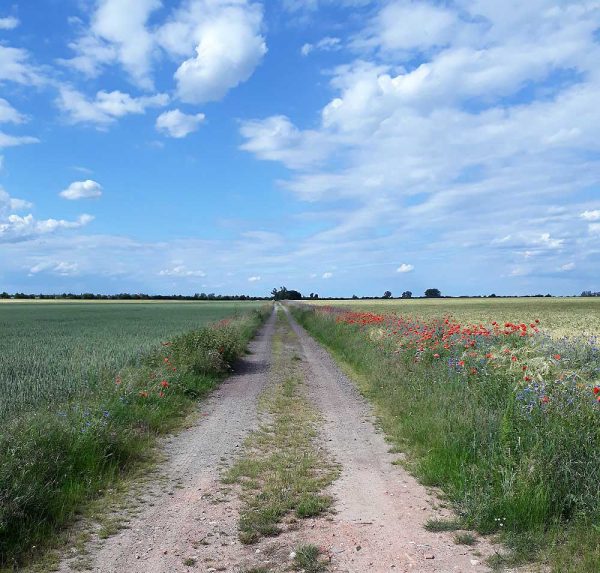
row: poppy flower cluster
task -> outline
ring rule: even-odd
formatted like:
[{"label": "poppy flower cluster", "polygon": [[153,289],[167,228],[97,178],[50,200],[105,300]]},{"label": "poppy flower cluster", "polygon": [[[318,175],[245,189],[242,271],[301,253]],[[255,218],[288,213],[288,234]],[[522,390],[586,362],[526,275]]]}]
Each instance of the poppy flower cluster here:
[{"label": "poppy flower cluster", "polygon": [[[449,315],[426,320],[394,313],[379,314],[371,312],[359,312],[336,307],[321,307],[315,311],[332,319],[338,324],[357,329],[383,352],[404,356],[412,362],[439,363],[445,362],[451,370],[468,380],[477,379],[483,376],[507,376],[515,385],[515,390],[551,380],[558,382],[554,387],[559,388],[562,381],[575,377],[580,381],[591,375],[593,380],[599,370],[597,365],[588,369],[587,373],[574,364],[568,347],[562,346],[540,333],[540,320],[514,322],[506,321],[466,324]],[[551,384],[542,392],[534,391],[538,405],[547,406],[552,403],[552,388]],[[579,389],[584,397],[591,387],[589,383],[579,382]],[[593,398],[600,404],[600,385],[593,385]]]}]

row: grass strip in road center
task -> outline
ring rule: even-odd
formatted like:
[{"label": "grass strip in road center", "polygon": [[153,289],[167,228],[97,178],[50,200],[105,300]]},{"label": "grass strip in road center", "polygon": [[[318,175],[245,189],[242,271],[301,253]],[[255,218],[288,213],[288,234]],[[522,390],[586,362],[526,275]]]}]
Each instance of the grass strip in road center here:
[{"label": "grass strip in road center", "polygon": [[297,338],[291,329],[288,319],[279,311],[276,330],[273,340],[273,360],[269,384],[261,396],[260,406],[264,419],[258,430],[252,433],[246,441],[244,455],[226,472],[224,482],[240,484],[243,503],[239,525],[239,537],[242,542],[248,544],[255,543],[265,536],[274,536],[281,532],[281,524],[285,520],[292,525],[296,519],[315,516],[327,510],[333,501],[322,491],[337,477],[337,468],[318,447],[316,441],[319,413],[307,398],[303,387],[304,381]]}]

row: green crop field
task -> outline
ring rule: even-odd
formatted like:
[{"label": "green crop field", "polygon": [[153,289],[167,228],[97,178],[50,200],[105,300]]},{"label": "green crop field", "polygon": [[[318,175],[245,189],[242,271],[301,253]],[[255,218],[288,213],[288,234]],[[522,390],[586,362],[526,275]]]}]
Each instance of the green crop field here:
[{"label": "green crop field", "polygon": [[472,324],[477,323],[489,324],[494,321],[524,322],[529,324],[537,318],[540,322],[540,330],[554,336],[571,336],[584,337],[600,335],[600,298],[533,298],[529,298],[435,299],[350,300],[340,301],[320,301],[316,304],[349,307],[361,311],[380,313],[395,313],[426,320],[450,315],[460,322]]},{"label": "green crop field", "polygon": [[0,420],[13,413],[47,404],[61,402],[93,392],[95,385],[108,375],[114,375],[119,368],[136,360],[172,336],[223,318],[242,314],[253,308],[258,308],[259,303],[245,302],[11,302],[0,303]]},{"label": "green crop field", "polygon": [[0,304],[0,422],[0,568],[34,553],[38,544],[48,541],[88,500],[146,458],[157,436],[172,429],[229,371],[269,312],[268,306],[247,302],[33,302]]}]

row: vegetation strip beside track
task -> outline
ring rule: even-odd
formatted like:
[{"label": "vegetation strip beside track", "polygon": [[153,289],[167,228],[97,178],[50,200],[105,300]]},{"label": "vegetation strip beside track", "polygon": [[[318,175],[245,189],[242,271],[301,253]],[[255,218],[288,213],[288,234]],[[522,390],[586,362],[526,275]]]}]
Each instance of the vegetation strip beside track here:
[{"label": "vegetation strip beside track", "polygon": [[283,522],[292,528],[295,520],[315,516],[327,510],[333,500],[321,491],[334,480],[337,474],[337,468],[316,445],[318,423],[320,419],[319,413],[306,396],[297,340],[284,313],[279,310],[276,330],[273,340],[273,360],[269,384],[263,392],[260,403],[263,421],[258,429],[246,440],[244,454],[225,474],[224,482],[241,484],[242,507],[239,525],[239,538],[244,543],[249,544],[259,541],[261,537],[277,535],[280,531]]},{"label": "vegetation strip beside track", "polygon": [[229,371],[234,361],[243,354],[249,341],[270,312],[270,305],[178,336],[118,373],[103,377],[86,399],[56,404],[12,417],[5,421],[0,432],[0,567],[14,567],[38,553],[59,528],[70,521],[87,501],[147,458],[158,435],[175,429],[193,408],[198,399],[206,395]]},{"label": "vegetation strip beside track", "polygon": [[[600,427],[592,377],[598,373],[598,356],[594,349],[574,344],[571,350],[561,341],[562,356],[545,347],[549,360],[562,361],[560,368],[578,370],[573,379],[559,376],[554,395],[548,387],[528,414],[529,404],[516,390],[515,376],[531,376],[522,367],[538,366],[523,337],[510,335],[504,340],[489,340],[487,352],[492,362],[504,346],[511,346],[515,358],[507,372],[492,365],[472,375],[474,366],[468,364],[474,348],[447,350],[464,354],[465,360],[441,357],[438,351],[418,348],[398,349],[395,337],[387,338],[386,326],[380,316],[370,315],[373,322],[353,315],[349,321],[341,317],[344,311],[318,312],[300,305],[293,308],[294,317],[348,369],[364,394],[375,404],[384,429],[400,451],[409,451],[409,467],[425,484],[441,487],[454,505],[460,518],[455,527],[473,528],[482,533],[497,533],[513,548],[512,563],[538,558],[560,573],[591,573],[600,570]],[[563,395],[572,387],[578,396]],[[560,369],[546,370],[548,378]]]}]

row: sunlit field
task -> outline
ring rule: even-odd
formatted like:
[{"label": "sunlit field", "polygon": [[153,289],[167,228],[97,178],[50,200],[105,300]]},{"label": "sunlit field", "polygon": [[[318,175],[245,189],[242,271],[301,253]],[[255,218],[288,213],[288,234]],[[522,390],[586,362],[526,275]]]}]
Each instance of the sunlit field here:
[{"label": "sunlit field", "polygon": [[376,404],[384,428],[399,450],[408,454],[411,467],[424,483],[443,488],[460,516],[458,527],[471,527],[483,533],[500,533],[514,551],[513,560],[549,560],[556,572],[596,572],[600,566],[600,448],[600,299],[528,299],[345,301],[294,305],[294,313],[304,326],[350,368],[365,395]]},{"label": "sunlit field", "polygon": [[28,302],[0,304],[0,416],[0,567],[16,564],[52,536],[91,498],[147,457],[158,435],[174,428],[231,369],[270,310],[257,303],[221,302],[193,303],[94,303],[56,303]]},{"label": "sunlit field", "polygon": [[316,304],[350,307],[363,311],[400,314],[422,319],[434,318],[451,315],[461,322],[467,323],[518,322],[530,323],[538,318],[540,330],[555,337],[566,336],[581,336],[600,335],[600,298],[578,298],[535,298],[425,299],[360,300],[332,301],[320,301]]},{"label": "sunlit field", "polygon": [[134,362],[163,341],[174,335],[223,318],[242,314],[248,310],[259,307],[259,303],[245,302],[82,302],[33,301],[23,302],[10,301],[0,304],[0,420],[12,412],[83,396],[94,389],[101,379],[114,373],[127,363]]}]

